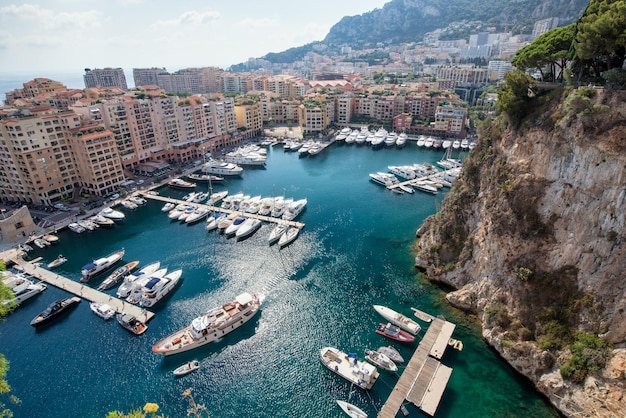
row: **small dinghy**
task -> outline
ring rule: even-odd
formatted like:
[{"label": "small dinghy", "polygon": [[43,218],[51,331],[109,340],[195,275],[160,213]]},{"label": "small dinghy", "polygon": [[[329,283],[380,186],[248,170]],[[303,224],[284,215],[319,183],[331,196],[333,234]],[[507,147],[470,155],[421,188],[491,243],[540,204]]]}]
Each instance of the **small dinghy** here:
[{"label": "small dinghy", "polygon": [[193,360],[177,368],[173,371],[173,373],[176,377],[180,377],[188,374],[198,369],[200,366],[199,362],[197,360]]},{"label": "small dinghy", "polygon": [[354,405],[351,404],[345,401],[340,400],[336,400],[337,403],[342,410],[349,416],[353,418],[367,418],[367,414],[362,410]]}]

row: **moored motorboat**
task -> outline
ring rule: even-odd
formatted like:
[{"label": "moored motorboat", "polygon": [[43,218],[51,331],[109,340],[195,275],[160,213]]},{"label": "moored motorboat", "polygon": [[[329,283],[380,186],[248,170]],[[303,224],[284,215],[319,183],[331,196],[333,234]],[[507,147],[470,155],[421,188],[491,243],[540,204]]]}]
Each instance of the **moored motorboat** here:
[{"label": "moored motorboat", "polygon": [[289,224],[281,223],[277,223],[275,227],[272,230],[269,235],[268,240],[269,245],[271,245],[278,241],[281,237],[287,230],[289,226],[287,225]]},{"label": "moored motorboat", "polygon": [[262,303],[263,297],[255,294],[243,293],[230,302],[210,310],[195,319],[188,325],[164,337],[151,348],[153,352],[167,356],[184,352],[205,345],[223,337],[252,319],[259,310]]},{"label": "moored motorboat", "polygon": [[287,230],[281,235],[278,241],[278,246],[281,248],[285,247],[296,239],[299,233],[299,228],[298,228],[294,226],[289,226]]},{"label": "moored motorboat", "polygon": [[240,176],[243,172],[243,168],[236,164],[222,161],[215,160],[211,160],[202,165],[202,172],[208,174],[212,174],[222,176]]},{"label": "moored motorboat", "polygon": [[47,267],[51,269],[51,268],[55,268],[63,264],[68,261],[67,258],[60,254],[56,259],[47,264]]},{"label": "moored motorboat", "polygon": [[111,227],[115,225],[115,221],[112,219],[103,216],[99,214],[89,217],[89,221],[90,220],[96,224],[101,227]]},{"label": "moored motorboat", "polygon": [[365,349],[365,355],[366,359],[373,364],[386,370],[394,372],[398,370],[397,366],[389,357],[382,353],[375,350]]},{"label": "moored motorboat", "polygon": [[252,235],[260,228],[262,223],[261,220],[254,218],[247,218],[243,223],[237,230],[235,234],[237,240],[242,240]]},{"label": "moored motorboat", "polygon": [[169,187],[179,189],[193,189],[196,187],[196,183],[190,182],[188,182],[179,178],[174,178],[167,183]]},{"label": "moored motorboat", "polygon": [[48,323],[62,314],[68,311],[79,303],[80,303],[80,298],[76,297],[72,297],[61,300],[58,300],[52,303],[43,311],[30,321],[30,326],[36,327]]},{"label": "moored motorboat", "polygon": [[420,332],[421,328],[419,324],[415,321],[406,316],[391,309],[387,307],[380,305],[374,305],[374,309],[384,318],[391,323],[401,328],[406,331],[416,335]]},{"label": "moored motorboat", "polygon": [[58,242],[59,240],[58,236],[57,236],[53,234],[44,234],[42,237],[44,240],[52,244],[54,244]]},{"label": "moored motorboat", "polygon": [[247,218],[242,216],[237,216],[232,222],[229,226],[225,228],[224,233],[226,236],[230,236],[236,233],[237,231]]},{"label": "moored motorboat", "polygon": [[176,205],[172,202],[168,202],[162,207],[161,211],[164,212],[168,212],[175,208]]},{"label": "moored motorboat", "polygon": [[113,287],[117,284],[122,280],[135,269],[139,262],[140,261],[132,261],[120,267],[115,270],[98,286],[97,290],[107,290]]},{"label": "moored motorboat", "polygon": [[371,389],[379,376],[379,372],[375,366],[366,362],[359,361],[356,354],[348,354],[334,347],[325,347],[320,350],[320,358],[323,364],[330,370],[363,389]]},{"label": "moored motorboat", "polygon": [[354,405],[342,400],[336,400],[336,401],[339,406],[346,414],[352,418],[367,418],[367,414],[362,410]]},{"label": "moored motorboat", "polygon": [[153,277],[143,286],[141,299],[139,301],[139,305],[143,307],[152,307],[170,292],[177,284],[182,274],[182,269],[178,269],[169,273],[162,277]]},{"label": "moored motorboat", "polygon": [[140,335],[144,333],[148,328],[146,324],[139,320],[133,315],[129,314],[119,313],[116,316],[117,321],[121,326],[130,332],[136,335]]},{"label": "moored motorboat", "polygon": [[154,279],[160,279],[167,274],[167,268],[161,268],[149,276],[143,276],[134,281],[131,285],[129,293],[127,297],[126,296],[126,301],[133,304],[138,304],[141,299],[143,295],[143,289],[148,283]]},{"label": "moored motorboat", "polygon": [[377,351],[384,354],[388,357],[395,363],[404,363],[404,359],[396,348],[392,346],[380,346]]},{"label": "moored motorboat", "polygon": [[81,270],[82,276],[80,280],[82,282],[88,282],[94,277],[98,275],[108,269],[120,260],[121,260],[125,253],[124,247],[122,249],[114,252],[105,257],[96,259],[94,261],[83,266]]},{"label": "moored motorboat", "polygon": [[200,365],[199,361],[195,360],[194,360],[180,366],[173,371],[173,373],[176,377],[180,377],[188,374],[198,369],[199,369]]},{"label": "moored motorboat", "polygon": [[106,207],[99,212],[99,216],[100,215],[104,217],[112,219],[114,221],[121,221],[125,219],[125,215],[121,212],[115,210],[109,207]]},{"label": "moored motorboat", "polygon": [[6,305],[15,303],[19,305],[26,300],[46,290],[47,286],[42,282],[34,282],[28,278],[21,274],[16,274],[3,279],[3,283],[10,289],[14,296],[14,299],[2,301]]},{"label": "moored motorboat", "polygon": [[462,351],[463,347],[463,343],[461,340],[453,339],[455,338],[450,338],[448,342],[448,345],[455,349],[459,351]]},{"label": "moored motorboat", "polygon": [[69,229],[73,232],[79,234],[85,232],[86,229],[82,226],[76,222],[72,222],[67,225],[68,229]]},{"label": "moored motorboat", "polygon": [[415,341],[415,337],[407,332],[402,330],[398,327],[390,323],[385,324],[380,322],[376,332],[377,334],[382,335],[386,337],[399,342],[408,343]]},{"label": "moored motorboat", "polygon": [[134,273],[128,274],[124,277],[124,281],[120,287],[116,292],[117,296],[122,298],[127,297],[132,289],[134,282],[140,278],[145,276],[149,276],[155,273],[160,267],[160,262],[157,261],[146,266],[140,270]]},{"label": "moored motorboat", "polygon": [[225,178],[210,174],[204,174],[195,173],[191,174],[187,174],[186,177],[190,180],[191,180],[195,182],[221,182],[225,180],[223,179]]},{"label": "moored motorboat", "polygon": [[98,316],[106,320],[110,319],[115,315],[116,311],[109,305],[105,303],[91,302],[89,306],[92,311]]}]

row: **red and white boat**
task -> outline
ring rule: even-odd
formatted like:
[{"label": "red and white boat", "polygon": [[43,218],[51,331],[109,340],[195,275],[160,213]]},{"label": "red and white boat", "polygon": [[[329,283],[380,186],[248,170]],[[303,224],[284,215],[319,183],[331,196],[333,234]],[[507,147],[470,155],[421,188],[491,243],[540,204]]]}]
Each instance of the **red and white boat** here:
[{"label": "red and white boat", "polygon": [[399,342],[410,343],[415,341],[415,337],[407,332],[402,330],[398,327],[390,323],[385,324],[380,322],[376,332],[376,333],[384,336],[391,339]]}]

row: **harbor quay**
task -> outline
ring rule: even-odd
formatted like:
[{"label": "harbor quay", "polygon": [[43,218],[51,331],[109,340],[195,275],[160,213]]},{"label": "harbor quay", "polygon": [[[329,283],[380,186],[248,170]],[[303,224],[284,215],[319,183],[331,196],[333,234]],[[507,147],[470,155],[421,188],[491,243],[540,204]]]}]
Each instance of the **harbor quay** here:
[{"label": "harbor quay", "polygon": [[452,368],[444,365],[439,361],[443,355],[453,332],[456,326],[448,321],[428,315],[414,309],[423,317],[432,317],[432,322],[385,403],[378,414],[377,418],[394,418],[400,409],[405,411],[404,402],[408,401],[430,416],[434,416],[452,372]]},{"label": "harbor quay", "polygon": [[6,251],[0,255],[3,260],[9,260],[15,264],[14,268],[44,282],[82,298],[91,302],[105,303],[112,307],[118,313],[130,314],[144,322],[148,322],[154,317],[154,313],[141,307],[132,304],[68,278],[52,272],[44,268],[35,261],[28,262],[19,257],[19,253],[12,251]]},{"label": "harbor quay", "polygon": [[191,204],[206,208],[211,211],[216,212],[222,212],[230,214],[235,213],[240,214],[243,216],[249,217],[272,223],[280,223],[295,227],[301,230],[304,228],[305,224],[301,222],[284,220],[279,218],[234,210],[221,208],[221,207],[207,205],[199,203],[192,203],[182,200],[158,195],[146,194],[142,194],[143,197],[168,203],[181,204]]}]

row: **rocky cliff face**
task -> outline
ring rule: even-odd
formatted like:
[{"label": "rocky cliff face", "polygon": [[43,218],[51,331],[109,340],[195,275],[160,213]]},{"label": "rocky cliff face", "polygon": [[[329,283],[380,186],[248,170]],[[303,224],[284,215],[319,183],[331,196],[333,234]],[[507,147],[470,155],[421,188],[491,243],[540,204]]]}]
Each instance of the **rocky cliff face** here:
[{"label": "rocky cliff face", "polygon": [[[446,198],[441,211],[427,220],[418,232],[416,265],[425,270],[430,280],[441,282],[458,289],[446,295],[449,303],[483,317],[483,337],[517,370],[529,378],[566,416],[626,416],[626,343],[625,307],[626,302],[626,93],[584,88],[554,92],[518,130],[510,129],[500,120],[485,128],[459,179]],[[558,370],[572,358],[572,345],[578,330],[593,334],[612,344],[607,356],[596,364],[603,365],[599,371],[590,366],[590,373],[567,379]]]}]

